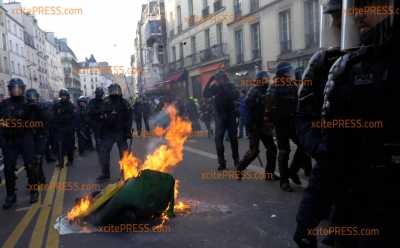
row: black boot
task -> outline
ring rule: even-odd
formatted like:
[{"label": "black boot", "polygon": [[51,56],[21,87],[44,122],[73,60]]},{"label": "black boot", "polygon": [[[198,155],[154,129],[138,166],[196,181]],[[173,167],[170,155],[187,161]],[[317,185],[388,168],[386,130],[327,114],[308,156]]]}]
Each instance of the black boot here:
[{"label": "black boot", "polygon": [[290,178],[293,182],[295,184],[300,186],[301,184],[302,186],[302,183],[297,173],[293,172],[290,173]]},{"label": "black boot", "polygon": [[292,187],[291,187],[289,182],[281,182],[280,186],[283,191],[288,192],[293,192],[293,191]]},{"label": "black boot", "polygon": [[7,210],[8,209],[9,209],[16,203],[17,199],[16,195],[15,193],[11,195],[7,195],[7,196],[3,205],[3,209]]},{"label": "black boot", "polygon": [[226,169],[226,165],[224,165],[222,164],[221,166],[221,163],[217,169],[219,171],[227,170]]}]

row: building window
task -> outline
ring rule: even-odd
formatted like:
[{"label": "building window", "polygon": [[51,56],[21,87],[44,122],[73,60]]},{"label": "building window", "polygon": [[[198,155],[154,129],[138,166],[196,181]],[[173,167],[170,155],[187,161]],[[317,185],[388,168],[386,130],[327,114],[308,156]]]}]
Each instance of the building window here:
[{"label": "building window", "polygon": [[203,6],[202,13],[202,17],[207,17],[209,14],[209,9],[208,2],[207,0],[203,0]]},{"label": "building window", "polygon": [[5,72],[8,73],[9,73],[9,68],[8,61],[7,57],[3,57],[4,63]]},{"label": "building window", "polygon": [[12,40],[9,40],[9,46],[11,50],[12,52],[13,50]]},{"label": "building window", "polygon": [[236,59],[236,63],[238,64],[243,63],[244,59],[243,48],[243,34],[242,30],[238,30],[236,31],[235,32],[235,43]]},{"label": "building window", "polygon": [[192,54],[191,55],[193,65],[195,62],[196,64],[196,38],[197,37],[193,36],[191,38],[191,50]]},{"label": "building window", "polygon": [[184,46],[183,42],[180,42],[179,47],[180,56],[180,60],[183,60],[184,56]]},{"label": "building window", "polygon": [[3,48],[3,50],[6,50],[7,48],[6,41],[6,37],[4,33],[2,33]]},{"label": "building window", "polygon": [[223,36],[223,30],[222,23],[218,23],[216,26],[217,40],[217,44],[222,44],[223,39],[222,34]]},{"label": "building window", "polygon": [[304,8],[305,16],[308,18],[305,18],[305,42],[306,48],[310,48],[317,47],[319,44],[319,21],[320,19],[319,14],[320,16],[319,9],[319,4],[318,0],[307,0],[304,4]]},{"label": "building window", "polygon": [[0,72],[3,73],[4,72],[3,69],[2,63],[0,59]]},{"label": "building window", "polygon": [[250,0],[250,12],[253,12],[259,9],[260,1],[261,0]]},{"label": "building window", "polygon": [[11,61],[11,72],[14,73],[15,73],[15,66],[14,61]]},{"label": "building window", "polygon": [[173,61],[174,63],[177,59],[176,52],[176,48],[174,45],[172,48],[172,55]]},{"label": "building window", "polygon": [[215,0],[214,3],[214,12],[216,12],[223,8],[222,4],[222,0]]},{"label": "building window", "polygon": [[235,18],[237,18],[241,16],[241,5],[242,1],[240,0],[235,0],[234,3],[234,14]]},{"label": "building window", "polygon": [[182,31],[182,21],[181,10],[181,6],[177,6],[177,19],[178,29],[178,33],[181,33]]},{"label": "building window", "polygon": [[188,0],[188,8],[189,16],[192,16],[193,14],[193,0]]},{"label": "building window", "polygon": [[206,28],[204,32],[205,34],[205,47],[206,49],[210,48],[211,44],[210,46],[210,30],[208,27],[207,30]]},{"label": "building window", "polygon": [[280,41],[281,53],[283,53],[291,51],[292,47],[291,46],[291,31],[290,20],[291,22],[290,15],[290,10],[286,10],[279,13],[279,23],[280,37]]},{"label": "building window", "polygon": [[252,49],[252,53],[253,59],[261,58],[260,57],[261,53],[261,49],[260,30],[260,24],[258,23],[256,23],[251,25],[251,31]]}]

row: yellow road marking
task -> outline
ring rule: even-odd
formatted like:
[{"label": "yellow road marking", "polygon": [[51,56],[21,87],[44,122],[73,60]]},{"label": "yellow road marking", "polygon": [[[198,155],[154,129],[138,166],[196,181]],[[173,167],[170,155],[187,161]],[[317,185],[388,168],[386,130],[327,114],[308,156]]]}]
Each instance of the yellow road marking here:
[{"label": "yellow road marking", "polygon": [[[41,210],[40,210],[38,218],[32,234],[29,247],[32,248],[40,248],[42,245],[43,240],[49,216],[53,201],[55,191],[55,187],[51,187],[51,188],[47,190],[46,194]],[[54,185],[54,184],[53,180],[57,180],[52,177],[50,184],[50,185]],[[57,177],[61,173],[57,173]],[[58,168],[57,171],[59,172]]]},{"label": "yellow road marking", "polygon": [[[23,166],[21,167],[17,170],[15,174],[17,175],[22,172],[25,168]],[[5,178],[4,180],[3,178],[2,183],[0,183],[0,187],[4,186],[5,184]]]},{"label": "yellow road marking", "polygon": [[[24,216],[17,226],[16,227],[2,247],[5,248],[14,248],[20,238],[27,228],[41,205],[41,195],[40,193],[38,202],[32,205],[32,206]],[[55,169],[52,176],[51,181],[53,184],[58,178],[58,170]],[[46,195],[46,197],[48,193],[47,191]]]},{"label": "yellow road marking", "polygon": [[[58,232],[54,229],[54,225],[56,221],[57,217],[58,217],[62,215],[64,198],[64,192],[66,191],[58,189],[56,193],[56,196],[49,225],[47,236],[47,242],[45,247],[48,247],[55,248],[59,247],[59,236]],[[65,182],[67,177],[68,167],[63,167],[65,168],[61,171],[59,183],[60,182],[62,183]]]}]

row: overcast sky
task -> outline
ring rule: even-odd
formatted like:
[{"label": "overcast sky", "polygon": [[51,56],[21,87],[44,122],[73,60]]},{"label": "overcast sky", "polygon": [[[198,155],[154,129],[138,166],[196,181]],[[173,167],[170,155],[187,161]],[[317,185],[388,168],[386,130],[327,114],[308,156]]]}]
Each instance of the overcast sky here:
[{"label": "overcast sky", "polygon": [[[23,7],[58,6],[65,8],[82,8],[82,15],[52,15],[36,14],[40,27],[45,31],[54,32],[58,38],[67,38],[69,45],[76,55],[80,62],[93,53],[97,61],[107,61],[113,66],[130,66],[130,56],[134,50],[134,39],[137,22],[140,16],[140,8],[141,4],[147,2],[146,0],[20,0]],[[9,0],[3,0],[3,2],[9,2]]]}]

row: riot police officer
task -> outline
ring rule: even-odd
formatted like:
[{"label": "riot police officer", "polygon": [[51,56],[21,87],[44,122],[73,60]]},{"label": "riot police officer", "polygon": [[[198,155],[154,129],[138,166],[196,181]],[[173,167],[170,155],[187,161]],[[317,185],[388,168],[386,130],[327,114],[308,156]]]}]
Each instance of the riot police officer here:
[{"label": "riot police officer", "polygon": [[297,148],[294,157],[299,157],[303,159],[294,159],[289,169],[289,155],[291,150],[290,145],[290,140],[297,144],[296,132],[294,120],[297,102],[297,86],[293,83],[294,75],[294,70],[290,63],[286,62],[280,62],[277,67],[276,75],[272,83],[267,92],[267,109],[271,114],[271,118],[275,128],[278,147],[278,162],[280,174],[280,186],[283,191],[292,192],[293,190],[290,185],[289,178],[296,184],[302,184],[297,174],[298,168],[307,163],[306,156],[299,145]]},{"label": "riot police officer", "polygon": [[312,56],[302,78],[302,83],[299,90],[299,96],[296,117],[296,128],[299,142],[307,153],[316,160],[316,164],[312,170],[308,185],[304,192],[297,214],[297,228],[293,239],[301,246],[307,246],[312,247],[316,245],[316,237],[307,236],[307,229],[315,228],[321,220],[328,217],[332,206],[332,185],[331,181],[335,179],[330,171],[330,167],[324,157],[326,153],[326,148],[322,134],[322,130],[317,128],[313,128],[313,122],[321,121],[321,110],[323,102],[323,95],[328,76],[329,71],[334,62],[345,53],[340,48],[342,5],[342,0],[329,0],[324,2],[321,14],[322,18],[320,38],[321,40],[320,45],[321,49]]},{"label": "riot police officer", "polygon": [[12,207],[16,202],[15,185],[16,178],[15,173],[15,169],[18,155],[21,154],[23,158],[25,168],[27,173],[30,192],[30,202],[32,203],[37,202],[38,198],[37,185],[38,181],[37,180],[36,170],[33,159],[34,151],[34,141],[30,117],[36,113],[31,113],[24,96],[25,88],[24,82],[18,78],[12,78],[8,84],[8,88],[10,97],[2,102],[0,108],[0,117],[2,121],[2,135],[4,142],[3,150],[4,154],[4,160],[5,166],[4,170],[6,185],[7,196],[4,203],[3,208],[8,209]]},{"label": "riot police officer", "polygon": [[62,168],[64,165],[64,156],[66,155],[68,159],[67,166],[72,166],[74,159],[74,152],[75,138],[74,133],[75,129],[74,124],[75,119],[74,106],[70,100],[70,95],[67,89],[61,89],[59,92],[59,96],[60,100],[53,106],[54,120],[55,136],[57,143],[58,163],[57,167]]},{"label": "riot police officer", "polygon": [[27,90],[25,95],[26,97],[29,113],[32,113],[32,118],[29,118],[39,124],[40,124],[32,130],[34,139],[34,157],[33,164],[37,171],[36,173],[39,184],[45,184],[46,182],[45,176],[43,170],[43,159],[46,152],[46,147],[48,135],[48,121],[44,107],[39,101],[40,96],[36,89],[31,89]]},{"label": "riot police officer", "polygon": [[216,129],[215,134],[215,141],[219,165],[218,170],[226,170],[226,162],[224,152],[223,138],[226,131],[228,132],[230,143],[231,143],[232,157],[234,161],[235,168],[238,168],[239,164],[239,158],[237,132],[236,117],[237,116],[235,103],[239,98],[239,93],[233,84],[229,80],[224,71],[218,71],[214,76],[210,78],[205,87],[203,94],[205,98],[209,98],[214,97],[215,113],[216,111],[215,125]]},{"label": "riot police officer", "polygon": [[104,98],[104,92],[103,88],[99,87],[97,87],[95,91],[95,98],[89,101],[88,107],[88,111],[91,129],[92,129],[94,135],[97,154],[99,152],[100,144],[100,133],[101,113],[102,105],[104,101],[103,96]]},{"label": "riot police officer", "polygon": [[86,97],[82,96],[81,95],[78,99],[77,104],[77,122],[76,124],[77,128],[78,150],[80,155],[83,155],[86,150],[91,150],[93,147],[91,137],[90,126],[88,110],[87,105],[88,105],[88,101]]},{"label": "riot police officer", "polygon": [[[266,152],[267,162],[265,172],[273,174],[273,179],[278,179],[278,177],[274,174],[276,165],[276,160],[277,150],[272,133],[273,126],[271,117],[265,106],[265,100],[270,78],[268,73],[264,71],[259,71],[256,76],[257,85],[251,88],[245,99],[245,103],[248,114],[248,121],[247,119],[250,140],[249,143],[250,148],[241,161],[238,170],[241,171],[245,169],[259,154],[259,144],[261,140],[267,150]],[[265,179],[268,179],[267,175]]]},{"label": "riot police officer", "polygon": [[[342,49],[348,52],[336,61],[330,71],[325,89],[322,116],[325,121],[335,122],[344,121],[343,125],[337,125],[333,128],[323,130],[323,134],[328,150],[328,158],[335,178],[332,182],[335,213],[333,223],[338,226],[352,226],[358,229],[379,230],[379,235],[369,236],[355,236],[337,237],[335,245],[346,248],[391,247],[398,241],[397,226],[398,225],[400,204],[397,196],[400,184],[398,178],[400,174],[400,123],[399,114],[400,99],[397,94],[400,90],[400,82],[398,59],[400,52],[398,44],[400,40],[399,9],[399,2],[392,0],[355,0],[344,2],[345,20],[343,24]],[[373,10],[377,11],[378,6],[385,6],[386,15],[381,10],[379,14],[369,12]],[[359,124],[353,125],[348,120],[359,120]]]},{"label": "riot police officer", "polygon": [[100,130],[100,138],[101,142],[100,151],[101,175],[96,179],[100,181],[108,179],[110,178],[110,153],[114,144],[117,143],[120,157],[122,159],[123,152],[128,150],[127,139],[131,138],[132,116],[132,112],[128,102],[122,96],[122,92],[121,87],[115,83],[110,85],[108,89],[109,93],[109,96],[105,98],[103,105],[102,103],[101,118],[102,118]]}]

